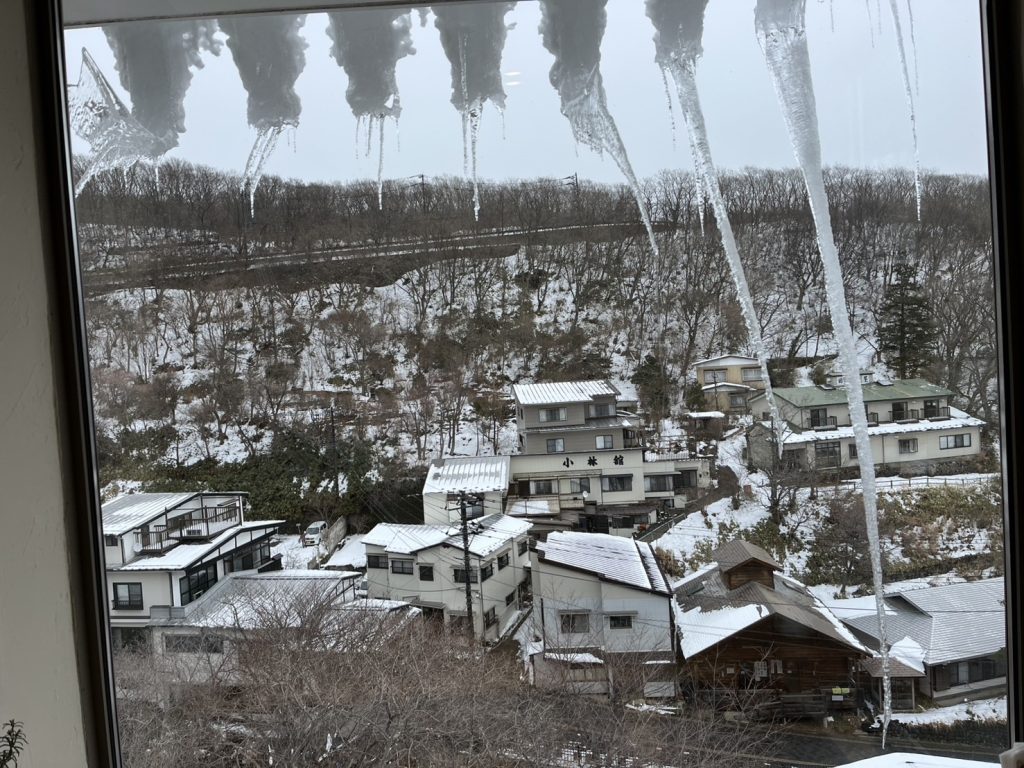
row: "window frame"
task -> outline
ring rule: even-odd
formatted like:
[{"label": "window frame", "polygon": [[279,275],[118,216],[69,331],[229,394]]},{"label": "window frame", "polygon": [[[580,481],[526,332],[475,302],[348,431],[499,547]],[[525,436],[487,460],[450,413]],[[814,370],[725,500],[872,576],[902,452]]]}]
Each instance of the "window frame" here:
[{"label": "window frame", "polygon": [[[560,634],[567,635],[572,635],[589,634],[590,630],[590,612],[574,611],[560,613],[559,618],[559,624]],[[578,628],[582,617],[583,629]]]},{"label": "window frame", "polygon": [[389,564],[388,566],[389,559],[387,554],[371,553],[367,553],[366,557],[367,563],[366,567],[368,571],[370,569],[379,570],[389,570]]},{"label": "window frame", "polygon": [[418,581],[427,581],[434,582],[434,568],[433,564],[422,564],[418,566]]},{"label": "window frame", "polygon": [[[27,50],[24,57],[34,62],[34,87],[20,103],[37,117],[40,139],[30,159],[36,161],[41,226],[52,311],[53,360],[60,364],[55,374],[55,411],[65,417],[57,428],[65,439],[65,498],[79,500],[68,504],[64,515],[68,536],[71,601],[81,620],[75,623],[73,640],[78,654],[81,696],[92,716],[68,727],[82,727],[90,767],[120,764],[115,711],[98,480],[84,330],[84,304],[72,215],[70,142],[64,99],[66,84],[60,7],[56,0],[8,8],[9,19],[39,34],[26,34]],[[1023,10],[1012,3],[981,3],[980,18],[989,146],[1000,412],[1003,442],[1000,457],[1004,504],[1007,593],[1008,715],[1011,741],[1024,740],[1024,651],[1014,640],[1024,609],[1020,587],[1024,573],[1024,529],[1011,512],[1024,502],[1024,479],[1013,472],[1024,437],[1024,409],[1011,396],[1024,384],[1024,351],[1015,350],[1008,340],[1024,337],[1024,307],[1014,306],[1013,288],[1024,283],[1024,266],[1010,257],[1024,248],[1024,220],[1018,215],[1024,196],[1024,149],[1018,143],[1024,132],[1024,85],[1021,81],[1020,52],[1024,46]],[[335,0],[332,7],[361,7],[367,2]],[[25,199],[35,197],[37,190],[25,190]]]},{"label": "window frame", "polygon": [[[617,493],[632,492],[632,486],[633,474],[625,474],[621,475],[601,475],[601,491],[607,493]],[[611,487],[619,484],[624,487]],[[614,483],[611,481],[618,481]]]},{"label": "window frame", "polygon": [[564,438],[546,438],[546,453],[549,454],[565,453],[565,442]]},{"label": "window frame", "polygon": [[898,451],[899,455],[910,455],[918,453],[919,449],[919,443],[918,438],[898,438]]},{"label": "window frame", "polygon": [[608,434],[602,434],[595,437],[595,450],[614,450],[614,435]]},{"label": "window frame", "polygon": [[[396,558],[390,560],[390,573],[394,575],[415,575],[415,561],[411,559]],[[399,569],[395,569],[397,565]]]},{"label": "window frame", "polygon": [[[144,601],[143,586],[142,582],[114,582],[112,585],[112,606],[114,610],[144,610]],[[121,587],[125,587],[127,595],[125,599],[121,599],[118,594]],[[137,593],[137,598],[133,596],[133,592]]]},{"label": "window frame", "polygon": [[633,626],[633,616],[629,614],[617,614],[613,615],[609,615],[609,630],[632,630]]},{"label": "window frame", "polygon": [[541,423],[550,423],[568,421],[568,412],[566,407],[545,407],[538,410],[538,421]]}]

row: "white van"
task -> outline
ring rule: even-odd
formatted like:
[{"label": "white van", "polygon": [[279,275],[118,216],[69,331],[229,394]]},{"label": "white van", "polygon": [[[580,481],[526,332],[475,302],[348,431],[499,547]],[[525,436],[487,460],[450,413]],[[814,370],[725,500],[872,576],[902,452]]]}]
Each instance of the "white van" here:
[{"label": "white van", "polygon": [[322,520],[314,522],[308,526],[302,537],[302,546],[309,546],[318,545],[321,541],[322,534],[328,527],[327,522]]}]

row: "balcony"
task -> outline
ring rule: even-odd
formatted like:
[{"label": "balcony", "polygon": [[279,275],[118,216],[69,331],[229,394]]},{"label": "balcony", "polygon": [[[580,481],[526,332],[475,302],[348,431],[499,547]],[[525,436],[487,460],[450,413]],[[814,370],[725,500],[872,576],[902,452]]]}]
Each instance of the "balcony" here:
[{"label": "balcony", "polygon": [[889,411],[887,421],[892,422],[909,422],[921,420],[921,411],[917,409],[902,408],[904,409],[894,409]]},{"label": "balcony", "polygon": [[950,418],[950,411],[949,407],[925,407],[922,413],[924,419],[946,419]]},{"label": "balcony", "polygon": [[142,598],[134,599],[122,599],[114,598],[112,601],[112,610],[125,610],[140,611],[144,609]]},{"label": "balcony", "polygon": [[826,430],[835,428],[838,426],[836,416],[830,416],[823,417],[819,416],[812,416],[807,421],[805,428]]},{"label": "balcony", "polygon": [[165,533],[175,540],[198,538],[203,539],[212,537],[219,533],[232,527],[240,522],[240,510],[235,503],[225,507],[205,508],[191,510],[182,515],[169,519],[167,524]]},{"label": "balcony", "polygon": [[176,539],[172,538],[169,531],[162,527],[156,530],[150,530],[136,531],[134,535],[136,550],[140,552],[159,553],[164,551],[172,547],[178,543]]}]

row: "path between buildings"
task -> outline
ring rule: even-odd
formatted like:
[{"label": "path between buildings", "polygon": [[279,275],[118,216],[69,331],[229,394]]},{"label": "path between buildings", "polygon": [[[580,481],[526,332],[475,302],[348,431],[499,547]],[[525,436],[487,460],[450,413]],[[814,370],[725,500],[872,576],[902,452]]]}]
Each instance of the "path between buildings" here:
[{"label": "path between buildings", "polygon": [[640,541],[651,542],[665,534],[671,527],[689,515],[703,508],[716,501],[736,495],[739,491],[739,485],[735,472],[728,466],[718,465],[718,485],[703,496],[689,502],[681,508],[677,508],[672,516],[663,520],[652,526],[637,537]]}]

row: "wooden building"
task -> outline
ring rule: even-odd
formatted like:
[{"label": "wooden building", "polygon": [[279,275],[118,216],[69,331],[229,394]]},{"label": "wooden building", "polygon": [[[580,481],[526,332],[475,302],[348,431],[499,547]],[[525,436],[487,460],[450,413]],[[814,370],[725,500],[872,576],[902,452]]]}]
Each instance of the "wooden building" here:
[{"label": "wooden building", "polygon": [[859,663],[873,654],[801,583],[782,574],[781,565],[759,546],[735,539],[712,553],[713,562],[682,581],[675,591],[680,650],[685,661],[684,674],[697,697],[722,701],[752,699],[768,703],[788,716],[809,716],[856,706]]}]

